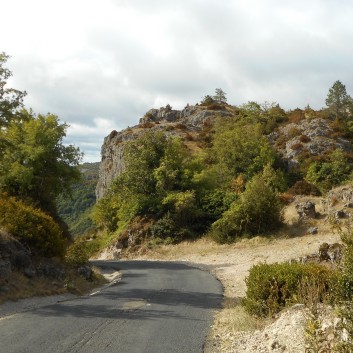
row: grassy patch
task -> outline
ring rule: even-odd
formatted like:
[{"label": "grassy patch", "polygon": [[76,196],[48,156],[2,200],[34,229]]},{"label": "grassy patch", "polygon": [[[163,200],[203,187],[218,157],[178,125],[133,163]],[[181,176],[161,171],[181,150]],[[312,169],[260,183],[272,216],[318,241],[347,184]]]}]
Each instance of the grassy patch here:
[{"label": "grassy patch", "polygon": [[268,324],[269,320],[267,319],[256,317],[249,314],[241,304],[240,299],[234,298],[224,298],[223,309],[216,317],[214,327],[219,331],[229,332],[233,333],[258,330],[264,328]]},{"label": "grassy patch", "polygon": [[79,295],[83,295],[88,293],[93,289],[106,283],[107,282],[103,276],[96,270],[94,270],[92,276],[91,280],[85,280],[82,276],[78,275],[75,270],[70,270],[68,274],[67,278],[65,282],[65,286],[68,292]]},{"label": "grassy patch", "polygon": [[55,280],[51,278],[41,277],[29,278],[18,272],[13,272],[10,279],[3,283],[0,283],[1,286],[8,288],[8,292],[0,294],[0,304],[1,304],[9,300],[16,301],[20,299],[28,298],[36,296],[46,296],[62,294],[69,292],[79,295],[86,294],[95,288],[104,284],[106,281],[102,275],[96,270],[93,271],[92,280],[86,280],[74,270],[68,270],[66,280]]},{"label": "grassy patch", "polygon": [[8,288],[8,292],[0,294],[0,305],[6,301],[11,300],[15,301],[17,300],[35,296],[47,296],[52,295],[61,294],[66,292],[65,283],[62,281],[58,281],[42,277],[36,278],[31,279],[18,272],[13,272],[9,280],[2,284],[4,287]]}]

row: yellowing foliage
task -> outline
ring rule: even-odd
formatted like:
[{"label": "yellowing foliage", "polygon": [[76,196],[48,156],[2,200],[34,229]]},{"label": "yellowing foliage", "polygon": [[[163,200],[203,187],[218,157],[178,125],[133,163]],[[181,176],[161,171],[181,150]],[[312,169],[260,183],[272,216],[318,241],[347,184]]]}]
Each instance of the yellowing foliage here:
[{"label": "yellowing foliage", "polygon": [[51,217],[40,210],[32,207],[12,197],[2,194],[0,194],[0,227],[4,228],[22,243],[28,246],[34,254],[36,254],[48,257],[57,256],[63,256],[65,247],[63,236],[59,226]]}]

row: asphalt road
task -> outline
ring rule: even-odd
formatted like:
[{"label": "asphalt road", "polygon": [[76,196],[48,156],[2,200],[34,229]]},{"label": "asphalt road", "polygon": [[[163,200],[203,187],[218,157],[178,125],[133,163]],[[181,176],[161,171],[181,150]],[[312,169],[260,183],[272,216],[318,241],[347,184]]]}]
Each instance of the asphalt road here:
[{"label": "asphalt road", "polygon": [[122,278],[118,283],[103,289],[97,294],[38,308],[36,310],[20,313],[0,319],[0,353],[103,353],[107,352],[122,353],[203,353],[203,346],[211,325],[213,314],[221,307],[222,289],[220,283],[207,272],[179,263],[132,261],[124,262],[96,262],[104,269],[119,269],[122,273]]}]

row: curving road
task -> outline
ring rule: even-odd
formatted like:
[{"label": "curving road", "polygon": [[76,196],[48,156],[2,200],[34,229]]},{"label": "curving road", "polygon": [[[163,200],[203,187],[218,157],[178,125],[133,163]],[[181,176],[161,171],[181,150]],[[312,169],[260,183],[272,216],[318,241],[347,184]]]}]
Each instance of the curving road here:
[{"label": "curving road", "polygon": [[39,308],[35,310],[17,314],[0,319],[0,353],[7,353],[175,353],[203,353],[203,346],[210,327],[215,310],[220,308],[222,297],[222,289],[220,283],[208,273],[199,269],[179,263],[135,261],[107,262],[94,262],[105,271],[119,270],[123,273],[121,280],[93,295],[79,298]]}]

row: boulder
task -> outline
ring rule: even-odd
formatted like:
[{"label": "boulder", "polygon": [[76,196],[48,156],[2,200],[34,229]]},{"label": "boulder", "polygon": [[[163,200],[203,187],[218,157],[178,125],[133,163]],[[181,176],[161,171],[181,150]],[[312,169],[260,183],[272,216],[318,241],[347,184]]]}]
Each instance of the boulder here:
[{"label": "boulder", "polygon": [[10,288],[6,286],[1,286],[0,284],[0,295],[3,294],[7,294],[10,290]]},{"label": "boulder", "polygon": [[336,243],[332,244],[324,243],[320,245],[319,252],[319,257],[320,261],[329,261],[334,263],[338,263],[341,261],[343,254],[344,247],[342,244]]},{"label": "boulder", "polygon": [[296,210],[299,216],[299,219],[303,219],[314,218],[316,217],[315,203],[314,203],[310,201],[304,201],[306,202],[301,202],[296,205]]},{"label": "boulder", "polygon": [[334,213],[334,217],[337,219],[341,219],[346,218],[350,215],[343,210],[339,210]]},{"label": "boulder", "polygon": [[13,270],[17,270],[23,272],[28,269],[32,269],[33,265],[30,250],[25,247],[18,241],[14,238],[0,230],[0,279],[8,278],[11,274]]},{"label": "boulder", "polygon": [[308,227],[307,233],[313,235],[318,233],[318,227],[310,227],[309,229]]}]

